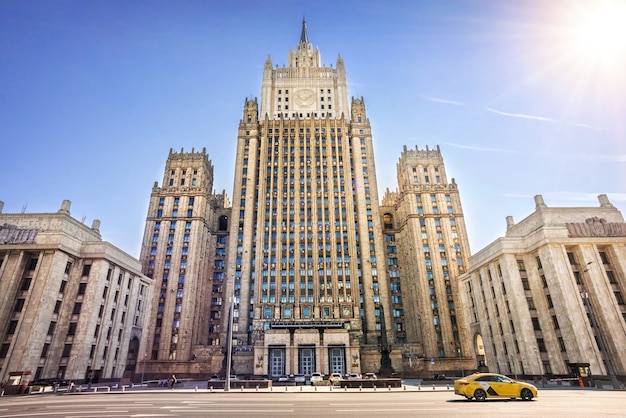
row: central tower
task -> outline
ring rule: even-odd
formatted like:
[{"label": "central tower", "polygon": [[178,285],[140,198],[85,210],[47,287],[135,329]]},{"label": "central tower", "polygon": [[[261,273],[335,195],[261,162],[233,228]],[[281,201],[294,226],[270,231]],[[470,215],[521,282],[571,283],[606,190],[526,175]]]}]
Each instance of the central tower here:
[{"label": "central tower", "polygon": [[363,99],[349,99],[344,61],[338,56],[335,67],[321,65],[320,51],[311,46],[304,20],[300,40],[295,50],[289,50],[287,66],[273,68],[270,57],[265,61],[260,107],[256,99],[246,99],[242,119],[239,125],[231,223],[230,223],[226,296],[233,302],[232,322],[225,314],[222,341],[231,321],[233,334],[233,372],[240,374],[268,375],[379,371],[384,359],[384,345],[391,327],[388,283],[371,132]]}]

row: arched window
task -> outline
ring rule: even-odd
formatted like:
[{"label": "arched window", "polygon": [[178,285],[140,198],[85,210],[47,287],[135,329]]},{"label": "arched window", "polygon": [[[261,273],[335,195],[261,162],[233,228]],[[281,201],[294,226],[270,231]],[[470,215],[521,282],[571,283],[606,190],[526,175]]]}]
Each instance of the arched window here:
[{"label": "arched window", "polygon": [[384,229],[393,229],[393,217],[391,214],[387,213],[386,212],[383,216],[383,225]]}]

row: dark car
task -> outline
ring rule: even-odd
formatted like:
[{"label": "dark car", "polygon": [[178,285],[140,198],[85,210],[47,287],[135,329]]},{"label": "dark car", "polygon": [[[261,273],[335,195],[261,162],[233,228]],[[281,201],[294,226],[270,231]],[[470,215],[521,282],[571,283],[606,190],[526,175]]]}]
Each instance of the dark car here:
[{"label": "dark car", "polygon": [[445,374],[435,374],[434,378],[436,379],[434,380],[445,380],[447,379]]},{"label": "dark car", "polygon": [[29,385],[32,386],[67,386],[69,385],[69,381],[67,380],[55,378],[42,378],[30,382]]}]

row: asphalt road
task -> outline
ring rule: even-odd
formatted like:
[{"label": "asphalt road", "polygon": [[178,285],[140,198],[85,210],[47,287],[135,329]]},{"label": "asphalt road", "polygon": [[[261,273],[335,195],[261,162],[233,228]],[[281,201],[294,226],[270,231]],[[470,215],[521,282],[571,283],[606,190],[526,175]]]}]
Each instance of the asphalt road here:
[{"label": "asphalt road", "polygon": [[409,389],[348,391],[336,390],[313,391],[296,388],[266,392],[232,390],[228,392],[203,389],[149,390],[129,390],[123,393],[117,392],[48,394],[0,397],[0,417],[68,417],[72,418],[123,417],[286,417],[294,416],[309,417],[341,416],[356,417],[446,417],[463,415],[486,417],[593,417],[626,415],[626,392],[590,389],[562,389],[540,390],[539,397],[529,402],[518,400],[489,400],[482,403],[466,400],[442,386],[435,390],[423,388],[419,391],[414,388]]}]

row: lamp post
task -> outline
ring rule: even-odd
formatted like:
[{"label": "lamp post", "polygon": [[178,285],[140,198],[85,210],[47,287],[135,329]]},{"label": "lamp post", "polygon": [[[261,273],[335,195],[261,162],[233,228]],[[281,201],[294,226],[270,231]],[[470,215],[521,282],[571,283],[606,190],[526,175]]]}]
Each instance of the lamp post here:
[{"label": "lamp post", "polygon": [[[614,389],[620,389],[620,386],[613,369],[610,357],[606,350],[603,340],[602,334],[598,326],[590,304],[588,293],[583,286],[580,293],[583,300],[584,300],[594,333],[596,337],[598,347],[605,363],[606,368],[612,383]],[[589,267],[583,270],[584,273],[589,271]],[[594,262],[589,262],[585,265],[588,266]]]},{"label": "lamp post", "polygon": [[[229,317],[228,325],[227,357],[226,377],[225,382],[224,391],[230,391],[230,380],[232,361],[232,340],[234,317],[233,319],[234,309],[234,297],[230,298]],[[233,285],[233,294],[234,292],[234,283]]]}]

